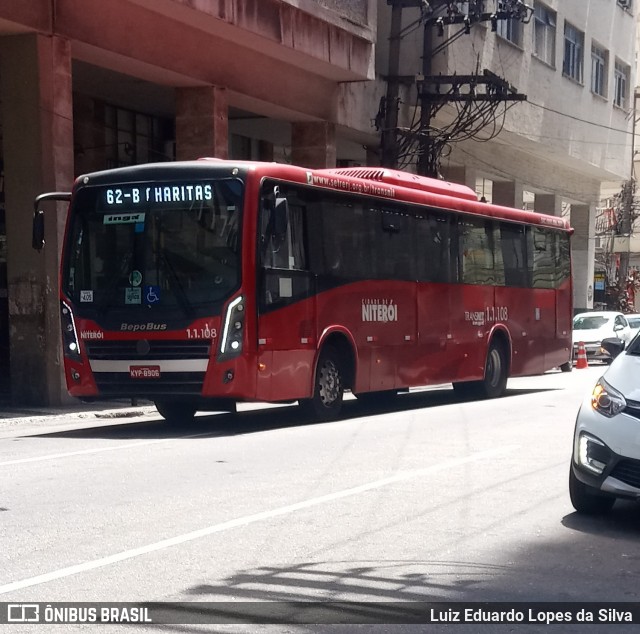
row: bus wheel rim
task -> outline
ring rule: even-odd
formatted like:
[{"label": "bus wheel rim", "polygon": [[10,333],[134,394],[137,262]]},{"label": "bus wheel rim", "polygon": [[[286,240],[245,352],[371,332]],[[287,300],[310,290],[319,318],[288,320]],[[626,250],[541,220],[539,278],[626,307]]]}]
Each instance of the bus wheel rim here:
[{"label": "bus wheel rim", "polygon": [[331,361],[327,361],[322,366],[319,378],[319,394],[322,404],[326,407],[332,407],[339,398],[341,384],[339,372],[335,364]]}]

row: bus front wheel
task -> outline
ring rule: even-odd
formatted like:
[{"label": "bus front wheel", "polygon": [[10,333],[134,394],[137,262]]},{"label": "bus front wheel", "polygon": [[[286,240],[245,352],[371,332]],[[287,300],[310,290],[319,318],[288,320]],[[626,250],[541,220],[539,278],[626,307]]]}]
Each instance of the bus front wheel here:
[{"label": "bus front wheel", "polygon": [[344,378],[341,360],[339,354],[333,347],[327,346],[320,354],[317,364],[312,397],[308,399],[300,399],[299,404],[301,409],[306,415],[319,420],[331,420],[337,418],[342,407],[344,392]]},{"label": "bus front wheel", "polygon": [[180,424],[192,422],[196,412],[196,408],[188,403],[156,400],[154,404],[161,416],[170,424]]}]

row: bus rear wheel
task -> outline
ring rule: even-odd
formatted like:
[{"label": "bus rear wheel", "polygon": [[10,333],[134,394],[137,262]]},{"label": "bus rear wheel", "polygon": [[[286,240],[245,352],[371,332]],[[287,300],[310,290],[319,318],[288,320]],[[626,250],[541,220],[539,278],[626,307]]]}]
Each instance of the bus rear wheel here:
[{"label": "bus rear wheel", "polygon": [[306,399],[300,399],[299,404],[304,414],[318,420],[331,420],[338,417],[342,408],[344,393],[344,375],[339,354],[333,347],[328,346],[321,352],[317,364],[312,398]]},{"label": "bus rear wheel", "polygon": [[479,381],[462,382],[453,384],[454,390],[461,395],[465,397],[480,398],[495,398],[502,395],[506,389],[507,377],[507,360],[505,348],[501,343],[494,341],[490,345],[485,364],[484,378]]},{"label": "bus rear wheel", "polygon": [[571,372],[573,368],[573,365],[571,361],[567,361],[559,366],[560,369],[562,373]]},{"label": "bus rear wheel", "polygon": [[170,424],[180,424],[189,423],[193,421],[197,409],[192,405],[186,402],[168,401],[157,400],[153,402],[161,416]]}]

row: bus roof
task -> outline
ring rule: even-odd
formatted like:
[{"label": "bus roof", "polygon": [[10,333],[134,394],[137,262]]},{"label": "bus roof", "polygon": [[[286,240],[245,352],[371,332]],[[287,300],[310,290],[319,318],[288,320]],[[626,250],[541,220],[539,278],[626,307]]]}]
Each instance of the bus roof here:
[{"label": "bus roof", "polygon": [[230,173],[237,169],[254,173],[260,178],[271,177],[336,190],[367,194],[383,198],[401,200],[411,203],[434,205],[444,209],[501,218],[508,220],[542,225],[573,232],[567,220],[548,214],[487,203],[479,200],[474,190],[467,186],[383,167],[309,168],[281,163],[203,157],[198,160],[144,164],[111,169],[80,176],[76,180],[75,186],[91,183],[95,185],[108,183],[118,179],[122,182],[131,182],[142,179],[166,178],[178,167],[194,175],[212,165]]},{"label": "bus roof", "polygon": [[378,181],[386,184],[421,190],[427,192],[475,201],[479,201],[476,192],[469,187],[460,184],[448,182],[443,180],[421,176],[406,172],[380,167],[352,167],[350,168],[342,168],[315,170],[316,173],[322,173],[346,176],[363,179]]}]

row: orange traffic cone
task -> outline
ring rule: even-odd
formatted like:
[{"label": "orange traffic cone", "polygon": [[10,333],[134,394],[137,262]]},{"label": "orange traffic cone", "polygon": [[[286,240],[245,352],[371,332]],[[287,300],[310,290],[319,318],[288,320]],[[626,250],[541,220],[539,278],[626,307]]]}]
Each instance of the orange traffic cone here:
[{"label": "orange traffic cone", "polygon": [[576,369],[583,369],[588,368],[588,364],[585,346],[584,342],[578,342],[578,352],[576,365]]}]

